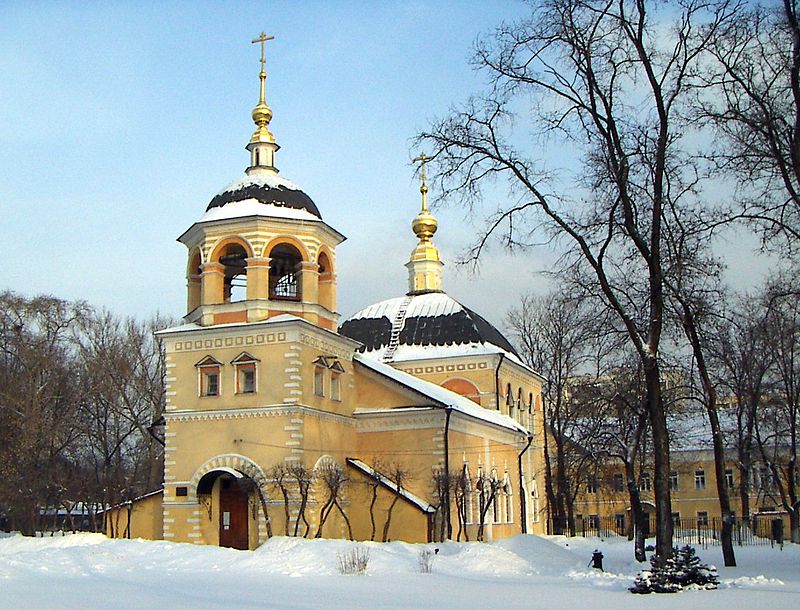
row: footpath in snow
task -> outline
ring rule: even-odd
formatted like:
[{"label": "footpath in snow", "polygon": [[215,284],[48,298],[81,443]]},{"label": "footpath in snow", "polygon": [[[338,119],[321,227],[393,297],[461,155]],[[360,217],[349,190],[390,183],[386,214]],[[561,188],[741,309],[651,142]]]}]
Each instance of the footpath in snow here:
[{"label": "footpath in snow", "polygon": [[[490,609],[575,608],[594,610],[636,608],[700,608],[711,610],[764,607],[773,610],[800,608],[800,545],[786,545],[782,551],[768,546],[736,548],[739,567],[732,569],[719,568],[721,587],[715,591],[687,591],[672,595],[636,596],[626,590],[642,566],[633,560],[631,545],[626,539],[611,539],[520,536],[494,543],[449,543],[424,545],[274,538],[254,552],[167,542],[136,540],[110,540],[99,534],[78,534],[34,539],[15,535],[0,537],[0,609],[168,608],[193,610],[255,608],[294,609]],[[356,546],[369,551],[369,562],[365,576],[339,574],[338,559]],[[419,558],[422,550],[438,548],[429,574],[420,573]],[[703,562],[720,565],[722,557],[719,547],[697,550]],[[586,567],[595,547],[604,553],[606,573]]]}]

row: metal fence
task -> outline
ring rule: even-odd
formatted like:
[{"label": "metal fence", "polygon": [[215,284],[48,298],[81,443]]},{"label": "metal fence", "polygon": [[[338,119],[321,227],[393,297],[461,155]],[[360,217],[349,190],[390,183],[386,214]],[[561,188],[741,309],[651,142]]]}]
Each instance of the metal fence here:
[{"label": "metal fence", "polygon": [[[560,523],[552,519],[548,521],[548,533],[582,537],[600,537],[625,536],[632,539],[634,532],[627,519],[618,517],[602,517],[588,516],[575,518],[571,522],[565,521]],[[772,545],[782,544],[784,540],[784,525],[781,518],[770,515],[755,515],[747,519],[735,518],[733,525],[733,541],[736,546]],[[722,522],[719,518],[700,519],[696,518],[683,518],[673,520],[673,540],[676,545],[687,544],[703,547],[720,545]],[[655,519],[651,514],[646,525],[645,537],[650,537],[655,530]]]}]

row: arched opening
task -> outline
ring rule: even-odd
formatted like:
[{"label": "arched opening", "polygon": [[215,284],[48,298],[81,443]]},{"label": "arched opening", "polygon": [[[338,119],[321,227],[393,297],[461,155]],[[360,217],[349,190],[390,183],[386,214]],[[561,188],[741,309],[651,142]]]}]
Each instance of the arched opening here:
[{"label": "arched opening", "polygon": [[327,253],[323,251],[319,254],[317,261],[318,269],[318,294],[319,304],[331,311],[335,310],[334,276],[331,262]]},{"label": "arched opening", "polygon": [[514,397],[512,391],[512,387],[509,382],[506,386],[506,401],[507,413],[509,417],[514,417]]},{"label": "arched opening", "polygon": [[247,293],[247,260],[248,254],[245,248],[239,243],[230,243],[223,247],[219,253],[218,257],[218,261],[223,267],[224,278],[223,281],[223,301],[225,303],[245,300]]},{"label": "arched opening", "polygon": [[269,298],[276,300],[285,300],[300,301],[302,296],[300,279],[302,262],[302,256],[298,250],[290,244],[282,243],[274,247],[269,254],[270,259],[269,282]]},{"label": "arched opening", "polygon": [[251,480],[238,471],[228,468],[211,471],[205,474],[197,484],[197,495],[202,503],[210,503],[215,487],[218,494],[218,508],[216,512],[218,521],[219,546],[245,550],[249,549],[249,497],[253,484]]},{"label": "arched opening", "polygon": [[444,388],[470,399],[480,405],[480,393],[478,389],[474,384],[467,380],[462,378],[454,378],[448,380],[441,384]]},{"label": "arched opening", "polygon": [[187,269],[187,311],[190,312],[200,305],[201,295],[201,276],[202,272],[201,265],[201,255],[199,249],[195,249],[189,256],[189,263]]}]

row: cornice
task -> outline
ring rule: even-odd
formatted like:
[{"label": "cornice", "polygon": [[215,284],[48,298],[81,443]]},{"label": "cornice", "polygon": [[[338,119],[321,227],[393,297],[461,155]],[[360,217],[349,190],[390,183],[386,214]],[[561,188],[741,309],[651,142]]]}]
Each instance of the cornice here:
[{"label": "cornice", "polygon": [[300,415],[350,426],[355,426],[356,422],[352,417],[336,414],[300,405],[275,405],[271,406],[237,409],[229,409],[202,411],[172,411],[164,415],[167,425],[171,422],[180,422],[259,418]]}]

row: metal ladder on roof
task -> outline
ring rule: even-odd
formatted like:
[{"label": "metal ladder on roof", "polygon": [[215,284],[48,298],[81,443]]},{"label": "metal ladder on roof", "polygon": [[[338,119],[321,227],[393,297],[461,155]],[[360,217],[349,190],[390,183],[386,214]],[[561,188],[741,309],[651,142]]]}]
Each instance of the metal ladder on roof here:
[{"label": "metal ladder on roof", "polygon": [[406,313],[413,297],[409,295],[404,298],[399,307],[394,318],[391,331],[390,340],[382,359],[383,362],[391,362],[399,344],[399,340]]}]

